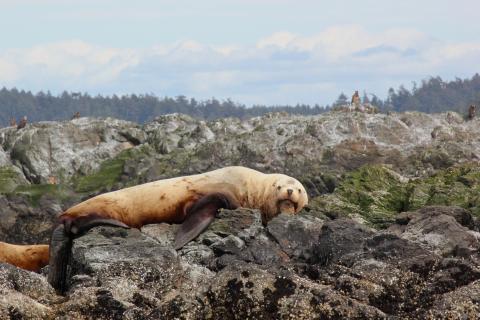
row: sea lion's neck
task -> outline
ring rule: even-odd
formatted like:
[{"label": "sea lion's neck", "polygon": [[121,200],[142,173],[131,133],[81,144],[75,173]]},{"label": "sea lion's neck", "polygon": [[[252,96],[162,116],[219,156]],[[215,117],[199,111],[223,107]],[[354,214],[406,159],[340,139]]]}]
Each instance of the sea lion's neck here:
[{"label": "sea lion's neck", "polygon": [[254,175],[247,178],[245,182],[246,186],[245,190],[244,201],[245,201],[241,206],[245,207],[262,210],[264,206],[268,187],[267,175],[262,173],[258,173]]}]

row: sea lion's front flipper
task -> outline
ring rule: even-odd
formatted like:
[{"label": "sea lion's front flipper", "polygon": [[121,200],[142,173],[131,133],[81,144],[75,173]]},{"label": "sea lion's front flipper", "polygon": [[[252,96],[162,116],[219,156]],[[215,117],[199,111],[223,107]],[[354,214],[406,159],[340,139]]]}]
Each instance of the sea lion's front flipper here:
[{"label": "sea lion's front flipper", "polygon": [[72,243],[72,239],[65,231],[65,226],[61,224],[54,229],[52,234],[49,251],[50,252],[49,265],[48,282],[60,293],[64,293],[66,289],[67,270],[70,260]]},{"label": "sea lion's front flipper", "polygon": [[193,204],[193,206],[188,210],[187,217],[178,230],[175,236],[174,248],[177,250],[181,248],[186,244],[197,237],[201,232],[207,228],[209,224],[213,221],[219,209],[223,208],[230,209],[234,209],[236,206],[232,200],[228,196],[219,193],[215,193],[203,197]]}]

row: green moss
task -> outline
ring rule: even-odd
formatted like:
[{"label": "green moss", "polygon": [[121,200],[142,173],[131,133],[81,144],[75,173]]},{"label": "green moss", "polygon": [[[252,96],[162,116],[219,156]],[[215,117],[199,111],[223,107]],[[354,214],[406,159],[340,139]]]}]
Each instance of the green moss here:
[{"label": "green moss", "polygon": [[380,165],[366,165],[348,174],[332,194],[322,196],[312,202],[318,207],[327,215],[333,215],[360,216],[370,224],[375,227],[383,227],[389,224],[397,213],[403,211],[408,207],[409,191],[407,184],[401,181],[400,177],[391,170],[384,166]]},{"label": "green moss", "polygon": [[[125,161],[132,159],[140,159],[145,156],[148,150],[144,148],[131,148],[133,149],[124,150],[112,159],[107,160],[102,163],[98,171],[92,174],[80,177],[76,177],[72,180],[75,187],[75,192],[86,193],[90,193],[96,191],[107,189],[107,190],[111,189],[114,185],[120,182],[124,169]],[[131,184],[135,184],[133,180]]]},{"label": "green moss", "polygon": [[31,205],[38,206],[40,200],[44,195],[49,195],[58,199],[64,200],[70,197],[70,193],[68,191],[65,187],[60,185],[42,184],[36,184],[32,185],[25,185],[19,186],[11,193],[27,198]]},{"label": "green moss", "polygon": [[479,198],[480,190],[480,167],[475,163],[469,163],[451,167],[445,170],[438,171],[434,176],[425,179],[417,180],[411,183],[412,192],[410,198],[409,205],[412,210],[431,205],[456,205],[468,209],[475,215],[480,216],[480,202]]},{"label": "green moss", "polygon": [[13,166],[2,166],[4,167],[0,167],[0,193],[8,193],[12,191],[20,184],[21,184],[25,183],[24,179],[20,176],[19,172],[16,171]]},{"label": "green moss", "polygon": [[454,166],[447,169],[438,171],[434,176],[410,181],[402,181],[399,176],[389,169],[380,165],[368,165],[347,174],[332,194],[323,195],[312,200],[310,206],[316,211],[329,216],[359,216],[375,227],[381,228],[388,225],[399,212],[414,210],[431,205],[459,206],[469,210],[475,215],[480,217],[480,167],[475,163]]}]

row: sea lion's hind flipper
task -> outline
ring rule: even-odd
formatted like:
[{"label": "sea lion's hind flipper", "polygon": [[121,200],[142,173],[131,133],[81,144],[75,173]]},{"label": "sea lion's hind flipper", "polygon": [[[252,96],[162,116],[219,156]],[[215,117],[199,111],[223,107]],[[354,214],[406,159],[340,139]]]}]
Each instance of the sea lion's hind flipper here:
[{"label": "sea lion's hind flipper", "polygon": [[94,227],[103,225],[116,227],[129,228],[126,224],[116,220],[102,217],[96,214],[91,214],[86,216],[74,217],[65,217],[59,221],[60,223],[54,230],[51,237],[49,253],[49,265],[48,282],[56,289],[58,293],[63,294],[67,289],[67,271],[71,256],[72,243],[73,239],[78,238]]},{"label": "sea lion's hind flipper", "polygon": [[66,231],[72,238],[76,238],[83,235],[91,229],[98,226],[111,226],[125,228],[127,229],[130,228],[129,226],[120,221],[108,218],[101,217],[100,215],[94,214],[84,216],[76,217],[72,219],[65,220],[64,223],[66,227]]},{"label": "sea lion's hind flipper", "polygon": [[71,237],[66,233],[64,224],[59,224],[54,230],[52,234],[49,250],[49,266],[48,281],[60,294],[64,293],[66,289],[67,269],[70,261],[72,242]]},{"label": "sea lion's hind flipper", "polygon": [[187,213],[187,217],[181,225],[176,233],[174,247],[176,251],[181,248],[186,244],[197,237],[201,232],[207,228],[209,224],[213,221],[219,209],[224,208],[229,209],[233,209],[234,207],[233,203],[228,196],[220,193],[213,193],[215,194],[210,194],[203,197],[193,204]]}]

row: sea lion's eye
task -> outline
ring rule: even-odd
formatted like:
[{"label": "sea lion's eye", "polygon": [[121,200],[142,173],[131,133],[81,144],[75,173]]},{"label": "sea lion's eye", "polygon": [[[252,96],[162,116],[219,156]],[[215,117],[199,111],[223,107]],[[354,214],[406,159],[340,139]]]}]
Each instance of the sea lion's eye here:
[{"label": "sea lion's eye", "polygon": [[298,189],[298,192],[301,193],[301,189]]},{"label": "sea lion's eye", "polygon": [[279,186],[278,185],[277,190],[280,190],[281,188],[281,186]]}]

